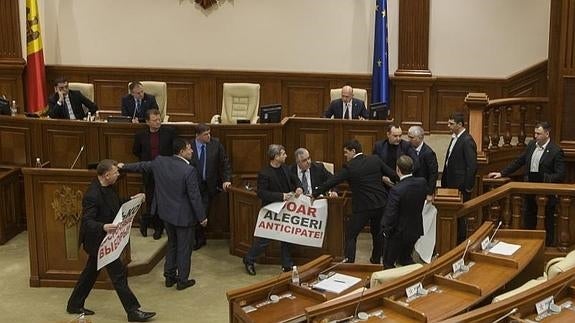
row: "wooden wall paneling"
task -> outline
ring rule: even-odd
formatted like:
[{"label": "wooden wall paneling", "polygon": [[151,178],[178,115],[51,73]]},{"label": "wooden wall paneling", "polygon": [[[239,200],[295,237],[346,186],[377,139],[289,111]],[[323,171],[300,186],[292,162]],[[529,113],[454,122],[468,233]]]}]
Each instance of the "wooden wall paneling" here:
[{"label": "wooden wall paneling", "polygon": [[23,84],[23,75],[25,63],[22,59],[22,62],[14,64],[6,65],[1,64],[0,60],[0,96],[4,95],[7,99],[16,101],[17,107],[19,113],[23,113],[25,110],[25,98]]},{"label": "wooden wall paneling", "polygon": [[[95,102],[97,103],[99,110],[105,110],[116,111],[121,112],[121,98],[128,94],[128,80],[119,80],[99,79],[95,79],[91,82],[94,84],[94,90]],[[70,81],[71,79],[69,76],[68,78]]]},{"label": "wooden wall paneling", "polygon": [[91,144],[93,141],[89,139],[97,137],[97,131],[89,127],[77,127],[71,126],[76,122],[82,121],[54,121],[52,122],[47,122],[42,125],[42,149],[44,160],[49,160],[52,168],[70,168],[82,146],[84,146],[84,150],[81,154],[74,168],[77,169],[83,169],[87,168],[88,160],[98,160],[98,147]]},{"label": "wooden wall paneling", "polygon": [[198,83],[194,81],[189,82],[172,82],[168,83],[167,92],[168,97],[167,98],[168,106],[167,113],[170,117],[169,121],[177,121],[198,120],[200,115],[199,111],[201,108],[199,97]]},{"label": "wooden wall paneling", "polygon": [[97,162],[101,159],[112,159],[126,163],[138,161],[138,158],[132,153],[135,134],[139,131],[143,130],[148,126],[143,124],[100,124],[92,123],[91,125],[97,126],[99,142],[99,156],[94,160],[90,160],[90,162]]},{"label": "wooden wall paneling", "polygon": [[338,135],[335,129],[336,125],[332,122],[321,122],[327,120],[319,119],[317,123],[312,123],[304,121],[310,119],[290,119],[286,125],[284,132],[285,137],[284,142],[288,156],[287,163],[295,163],[294,153],[296,149],[302,147],[308,149],[312,160],[329,162],[334,163],[333,157],[335,153],[333,150],[333,144],[338,142]]},{"label": "wooden wall paneling", "polygon": [[22,197],[23,187],[20,177],[20,170],[15,168],[8,168],[0,167],[0,245],[3,244],[22,231],[21,220],[23,218],[22,207]]},{"label": "wooden wall paneling", "polygon": [[11,61],[13,62],[22,60],[21,40],[20,35],[21,34],[20,27],[20,17],[18,0],[5,0],[0,2],[0,12],[2,12],[2,19],[0,19],[0,30],[2,31],[0,34],[0,63],[4,61]]},{"label": "wooden wall paneling", "polygon": [[2,116],[1,118],[8,122],[0,127],[0,139],[2,143],[0,147],[0,163],[17,165],[22,166],[29,166],[33,164],[30,156],[35,155],[41,156],[41,151],[33,149],[33,138],[40,138],[35,136],[33,130],[28,123],[20,122],[15,118],[9,119],[11,117],[6,117]]},{"label": "wooden wall paneling", "polygon": [[406,130],[412,125],[421,125],[425,130],[429,129],[429,111],[432,82],[432,78],[397,78],[396,76],[394,90],[394,103],[391,107],[390,112],[396,123],[402,126],[402,130]]},{"label": "wooden wall paneling", "polygon": [[431,72],[428,67],[429,37],[430,0],[403,0],[399,2],[399,16],[398,65],[398,69],[394,74],[397,76],[431,76]]},{"label": "wooden wall paneling", "polygon": [[242,194],[238,194],[230,193],[230,203],[230,254],[241,256],[245,255],[251,246],[253,239],[253,234],[257,217],[254,215],[257,215],[261,206],[261,202],[254,192],[246,192]]},{"label": "wooden wall paneling", "polygon": [[502,97],[547,96],[547,74],[548,66],[547,61],[543,61],[527,69],[509,77],[505,82],[505,84],[502,89]]},{"label": "wooden wall paneling", "polygon": [[[283,90],[282,88],[284,108],[287,110],[285,115],[290,116],[294,115],[298,117],[321,117],[324,113],[329,103],[329,93],[330,87],[328,81],[287,81],[283,82]],[[326,101],[326,93],[328,98]]]},{"label": "wooden wall paneling", "polygon": [[573,127],[572,121],[564,122],[567,120],[573,120],[573,110],[575,107],[575,76],[571,77],[564,77],[563,82],[564,103],[561,114],[562,114],[562,120],[565,120],[561,127],[561,140],[562,144],[568,144],[570,148],[575,147],[575,127]]}]

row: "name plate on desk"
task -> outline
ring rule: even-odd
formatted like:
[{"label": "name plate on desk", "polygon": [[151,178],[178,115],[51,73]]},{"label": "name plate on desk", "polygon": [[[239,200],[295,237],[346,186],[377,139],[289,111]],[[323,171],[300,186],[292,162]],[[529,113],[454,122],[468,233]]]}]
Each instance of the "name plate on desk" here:
[{"label": "name plate on desk", "polygon": [[463,271],[463,269],[465,266],[464,259],[460,259],[453,263],[452,265],[453,273],[456,273],[460,271]]},{"label": "name plate on desk", "polygon": [[484,237],[486,238],[482,240],[481,244],[481,248],[484,252],[487,248],[488,249],[490,242],[490,238],[488,237]]},{"label": "name plate on desk", "polygon": [[407,299],[409,299],[417,295],[419,290],[423,289],[422,283],[420,282],[418,282],[418,283],[408,287],[405,290]]},{"label": "name plate on desk", "polygon": [[550,296],[536,303],[535,305],[538,316],[539,315],[548,311],[552,303],[553,305],[554,301],[554,297],[552,296]]}]

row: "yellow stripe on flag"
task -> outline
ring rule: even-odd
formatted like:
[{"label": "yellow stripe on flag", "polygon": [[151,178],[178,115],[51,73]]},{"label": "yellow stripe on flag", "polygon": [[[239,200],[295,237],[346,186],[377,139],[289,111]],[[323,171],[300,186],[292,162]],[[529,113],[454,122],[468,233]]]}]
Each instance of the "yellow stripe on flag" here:
[{"label": "yellow stripe on flag", "polygon": [[26,27],[27,51],[27,55],[33,54],[42,50],[42,44],[40,27],[37,0],[26,0]]}]

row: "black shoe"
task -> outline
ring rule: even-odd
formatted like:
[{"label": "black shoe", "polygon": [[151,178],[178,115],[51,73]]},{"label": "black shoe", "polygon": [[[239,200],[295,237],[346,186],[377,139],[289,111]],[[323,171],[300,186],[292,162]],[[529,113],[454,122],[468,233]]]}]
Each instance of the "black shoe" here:
[{"label": "black shoe", "polygon": [[153,237],[154,240],[159,240],[161,238],[163,230],[158,230],[157,228],[154,232]]},{"label": "black shoe", "polygon": [[79,314],[90,315],[94,315],[95,313],[94,311],[87,309],[83,307],[78,308],[74,308],[69,306],[67,308],[67,312],[70,314]]},{"label": "black shoe", "polygon": [[196,283],[194,279],[190,279],[184,282],[178,282],[176,288],[178,290],[183,290],[194,285]]},{"label": "black shoe", "polygon": [[369,260],[371,264],[381,264],[381,262],[379,261],[374,260],[376,259],[371,258]]},{"label": "black shoe", "polygon": [[145,322],[156,315],[156,313],[154,312],[148,312],[142,311],[139,309],[127,313],[127,317],[129,322]]},{"label": "black shoe", "polygon": [[244,261],[244,263],[245,269],[248,274],[253,276],[257,274],[256,273],[255,267],[253,263],[248,263]]},{"label": "black shoe", "polygon": [[174,286],[177,282],[177,279],[175,278],[166,278],[165,281],[165,286],[169,288],[170,287]]},{"label": "black shoe", "polygon": [[292,268],[290,267],[282,267],[282,272],[291,272],[292,270]]},{"label": "black shoe", "polygon": [[143,237],[147,237],[147,226],[140,224],[140,225],[139,229],[141,234]]},{"label": "black shoe", "polygon": [[193,249],[194,251],[199,249],[206,245],[206,240],[201,241],[197,242],[196,242],[193,247]]}]

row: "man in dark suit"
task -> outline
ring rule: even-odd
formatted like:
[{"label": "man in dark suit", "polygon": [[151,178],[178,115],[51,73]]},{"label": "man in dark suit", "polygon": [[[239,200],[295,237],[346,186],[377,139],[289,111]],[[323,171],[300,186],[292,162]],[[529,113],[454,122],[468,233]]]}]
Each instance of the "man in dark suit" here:
[{"label": "man in dark suit", "polygon": [[141,172],[153,172],[155,187],[152,209],[157,209],[164,223],[168,237],[168,244],[164,268],[165,286],[170,287],[177,283],[177,289],[181,290],[195,285],[195,280],[189,278],[191,263],[192,247],[195,224],[199,222],[203,225],[207,225],[207,219],[203,207],[199,190],[196,170],[189,162],[192,156],[192,149],[189,142],[180,138],[175,138],[173,144],[173,156],[158,156],[152,161],[146,161],[129,164],[119,164],[119,167],[128,171]]},{"label": "man in dark suit", "polygon": [[70,90],[68,85],[68,81],[64,78],[59,78],[55,80],[54,85],[55,93],[48,98],[48,108],[49,106],[48,114],[51,119],[65,119],[80,120],[84,119],[87,115],[83,107],[84,105],[93,116],[99,108],[94,103],[84,96],[80,91]]},{"label": "man in dark suit", "polygon": [[382,222],[383,226],[383,235],[385,239],[384,265],[385,269],[394,268],[396,262],[403,266],[415,263],[411,256],[415,243],[423,233],[423,225],[422,212],[427,193],[427,184],[424,178],[416,177],[412,176],[413,168],[413,160],[408,156],[404,155],[398,158],[396,165],[396,171],[400,178],[400,182],[390,189],[388,198]]},{"label": "man in dark suit", "polygon": [[[448,126],[452,133],[452,137],[446,155],[441,181],[442,188],[457,188],[462,194],[464,202],[470,200],[475,182],[475,177],[477,170],[477,147],[473,138],[465,128],[464,114],[460,112],[455,112],[449,117]],[[465,240],[467,228],[467,222],[465,218],[458,218],[458,243]]]},{"label": "man in dark suit", "polygon": [[324,114],[325,118],[330,118],[333,116],[334,119],[368,119],[369,115],[364,102],[361,100],[353,98],[353,88],[347,85],[342,88],[341,99],[337,99],[331,102]]},{"label": "man in dark suit", "polygon": [[[209,208],[210,202],[219,192],[227,190],[231,185],[231,180],[232,172],[230,162],[223,146],[217,138],[212,138],[210,128],[206,125],[201,123],[195,126],[195,133],[196,137],[192,144],[193,152],[192,163],[198,171],[199,186],[206,215],[209,215]],[[206,237],[205,228],[200,225],[196,225],[195,242],[193,249],[196,250],[206,245]]]},{"label": "man in dark suit", "polygon": [[[88,260],[70,297],[67,304],[67,313],[74,314],[94,315],[94,311],[85,308],[85,301],[93,287],[98,275],[97,264],[97,256],[100,244],[107,234],[114,232],[117,228],[117,224],[112,223],[121,205],[121,201],[113,186],[119,175],[116,161],[107,159],[100,162],[97,167],[97,178],[91,182],[82,201],[83,211],[80,230],[79,239],[88,255]],[[129,322],[145,322],[157,313],[141,311],[139,302],[128,286],[126,270],[119,258],[105,266],[108,274],[127,314]]]},{"label": "man in dark suit", "polygon": [[381,233],[381,220],[387,197],[387,192],[382,181],[383,176],[391,176],[395,174],[383,163],[379,157],[373,155],[367,156],[363,154],[361,144],[355,139],[345,142],[343,150],[347,161],[341,171],[321,185],[313,189],[313,196],[316,197],[345,180],[349,183],[352,193],[352,210],[353,214],[346,228],[345,256],[349,262],[355,262],[357,236],[369,220],[373,244],[373,248],[370,260],[373,263],[381,263],[383,237]]},{"label": "man in dark suit", "polygon": [[[547,122],[540,122],[536,124],[534,131],[534,140],[530,141],[525,150],[520,156],[500,172],[492,172],[487,175],[492,178],[497,178],[510,175],[525,165],[525,171],[524,180],[528,182],[551,183],[560,183],[564,181],[565,177],[565,169],[564,154],[561,148],[550,140],[551,125]],[[550,195],[545,208],[546,245],[551,246],[555,244],[554,227],[554,215],[557,202],[556,196]],[[534,196],[526,196],[523,211],[524,226],[528,229],[535,229],[537,221],[536,217],[537,211],[537,205]]]},{"label": "man in dark suit", "polygon": [[[324,183],[333,176],[325,167],[321,162],[312,162],[308,149],[303,148],[299,148],[294,152],[296,163],[290,167],[290,171],[297,176],[302,184],[302,187],[304,194],[308,195],[312,193],[313,188]],[[329,195],[332,196],[337,196],[336,192],[330,190]]]},{"label": "man in dark suit", "polygon": [[[155,159],[158,155],[167,156],[171,156],[173,152],[173,141],[176,137],[176,131],[173,127],[162,126],[161,121],[161,115],[158,109],[151,109],[146,111],[146,121],[148,128],[139,132],[135,135],[133,147],[133,153],[141,161],[150,161]],[[152,174],[144,173],[142,176],[146,194],[148,198],[146,202],[146,209],[140,220],[140,232],[145,238],[147,235],[147,229],[150,224],[154,229],[153,239],[157,240],[160,239],[164,228],[163,223],[160,219],[158,214],[157,209],[152,209],[152,204],[154,189],[154,179]]]},{"label": "man in dark suit", "polygon": [[128,116],[132,117],[132,123],[144,122],[146,111],[150,109],[159,109],[158,105],[154,96],[148,94],[144,92],[144,88],[141,82],[137,81],[134,81],[129,84],[129,88],[130,94],[123,97],[121,101],[122,113],[123,116]]},{"label": "man in dark suit", "polygon": [[[258,174],[257,187],[257,194],[262,202],[262,206],[275,202],[279,202],[286,201],[295,195],[297,197],[303,193],[302,185],[298,178],[289,171],[289,167],[284,164],[287,157],[284,146],[273,144],[268,147],[267,155],[270,161],[269,165],[265,166]],[[262,253],[272,240],[259,237],[254,237],[252,245],[243,260],[246,271],[249,275],[256,275],[255,266],[255,261],[258,255]],[[293,262],[290,255],[290,243],[281,241],[281,251],[282,271],[286,272],[292,270]]]},{"label": "man in dark suit", "polygon": [[408,131],[408,136],[411,145],[414,149],[419,160],[419,168],[412,175],[416,177],[421,177],[426,180],[427,194],[426,200],[432,203],[438,177],[438,164],[436,154],[424,141],[424,131],[422,127],[418,126],[411,126]]},{"label": "man in dark suit", "polygon": [[375,143],[372,154],[380,157],[387,167],[389,167],[389,172],[394,175],[391,177],[383,179],[387,184],[391,185],[399,180],[399,178],[395,172],[397,159],[404,154],[410,156],[415,163],[414,167],[417,171],[419,164],[416,152],[411,146],[409,142],[402,140],[402,130],[400,126],[393,124],[389,124],[387,127],[387,139],[378,141]]}]

